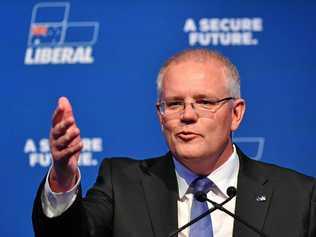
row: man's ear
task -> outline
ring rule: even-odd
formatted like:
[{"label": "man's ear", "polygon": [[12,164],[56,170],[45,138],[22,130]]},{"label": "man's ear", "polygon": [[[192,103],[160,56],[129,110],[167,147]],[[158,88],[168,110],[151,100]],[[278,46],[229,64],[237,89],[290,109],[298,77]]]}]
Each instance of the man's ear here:
[{"label": "man's ear", "polygon": [[162,116],[157,107],[156,108],[156,113],[159,120],[159,121],[161,128],[162,132],[164,129],[163,120]]},{"label": "man's ear", "polygon": [[246,108],[246,103],[244,99],[239,98],[234,101],[233,109],[232,113],[232,117],[231,130],[233,132],[238,129],[239,126],[243,118]]}]

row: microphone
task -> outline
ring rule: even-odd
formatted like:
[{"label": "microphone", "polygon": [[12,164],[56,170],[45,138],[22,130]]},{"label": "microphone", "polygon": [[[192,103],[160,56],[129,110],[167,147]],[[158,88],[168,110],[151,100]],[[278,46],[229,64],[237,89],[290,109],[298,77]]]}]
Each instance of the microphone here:
[{"label": "microphone", "polygon": [[[228,198],[219,204],[217,202],[216,205],[212,205],[215,206],[203,213],[178,229],[174,232],[169,235],[169,237],[173,237],[177,235],[180,232],[198,221],[204,217],[208,215],[217,209],[219,209],[218,207],[219,205],[222,209],[222,206],[228,202],[234,197],[236,196],[236,188],[232,187],[229,187],[226,192],[228,196]],[[206,193],[199,191],[194,194],[194,196],[198,201],[202,202],[207,201],[207,198]]]},{"label": "microphone", "polygon": [[[195,199],[196,199],[201,202],[207,201],[207,197],[206,193],[202,191],[199,191],[194,194]],[[230,187],[227,188],[226,192],[229,197],[229,198],[233,198],[236,195],[237,191],[235,187],[230,186]],[[216,202],[216,204],[221,206],[223,204],[217,204]],[[213,203],[212,204],[215,206]]]},{"label": "microphone", "polygon": [[[267,237],[264,233],[244,220],[240,217],[238,215],[234,214],[222,206],[225,204],[220,203],[220,204],[209,199],[207,197],[206,193],[201,191],[199,191],[195,193],[194,196],[198,201],[203,202],[207,201],[211,203],[214,207],[213,206],[214,210],[218,209],[224,212],[232,217],[236,220],[243,224],[261,236],[266,237]],[[232,187],[229,187],[227,190],[227,195],[230,197],[234,197],[236,194],[236,188]]]}]

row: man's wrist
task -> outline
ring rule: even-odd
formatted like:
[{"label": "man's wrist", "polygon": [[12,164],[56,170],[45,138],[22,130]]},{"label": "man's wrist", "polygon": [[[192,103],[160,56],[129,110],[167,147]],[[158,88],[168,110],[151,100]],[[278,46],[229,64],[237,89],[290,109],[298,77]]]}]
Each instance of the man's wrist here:
[{"label": "man's wrist", "polygon": [[49,180],[49,185],[52,191],[56,193],[65,192],[69,191],[70,190],[75,186],[76,182],[78,179],[78,169],[77,172],[73,175],[68,177],[60,175],[57,175],[56,171],[54,167],[53,166],[49,175],[48,182]]},{"label": "man's wrist", "polygon": [[44,188],[43,192],[42,193],[41,199],[43,211],[46,216],[50,218],[59,216],[71,206],[75,200],[77,196],[81,179],[81,176],[79,168],[77,170],[77,178],[75,185],[69,190],[64,192],[60,191],[59,192],[55,191],[53,191],[49,181],[53,168],[51,166],[46,177]]}]

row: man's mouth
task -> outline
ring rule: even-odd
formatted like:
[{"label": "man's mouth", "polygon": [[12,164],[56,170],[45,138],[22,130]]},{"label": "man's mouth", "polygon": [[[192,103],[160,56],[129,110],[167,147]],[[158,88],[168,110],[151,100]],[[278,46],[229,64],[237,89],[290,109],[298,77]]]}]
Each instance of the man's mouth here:
[{"label": "man's mouth", "polygon": [[187,131],[183,131],[176,134],[176,136],[182,140],[185,141],[190,141],[200,136],[199,134],[193,132]]}]

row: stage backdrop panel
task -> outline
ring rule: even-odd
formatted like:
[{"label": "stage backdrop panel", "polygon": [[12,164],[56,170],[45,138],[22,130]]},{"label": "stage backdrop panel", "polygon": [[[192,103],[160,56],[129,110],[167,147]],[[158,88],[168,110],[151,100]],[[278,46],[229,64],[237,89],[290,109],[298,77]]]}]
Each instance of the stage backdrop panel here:
[{"label": "stage backdrop panel", "polygon": [[234,140],[248,155],[256,159],[295,169],[307,175],[316,176],[315,141],[316,126],[315,91],[315,40],[316,1],[140,1],[118,1],[78,0],[64,2],[56,1],[33,1],[5,0],[0,3],[1,37],[1,82],[0,105],[1,157],[0,178],[2,186],[0,223],[0,236],[33,236],[31,221],[32,204],[38,185],[50,166],[48,138],[52,113],[60,96],[66,96],[71,100],[84,142],[80,163],[82,172],[84,193],[94,183],[99,163],[104,157],[125,156],[144,159],[167,152],[155,111],[156,93],[155,82],[160,66],[171,55],[186,48],[197,47],[218,50],[230,58],[239,68],[242,87],[242,96],[247,100],[247,112],[240,130],[234,134]]}]

